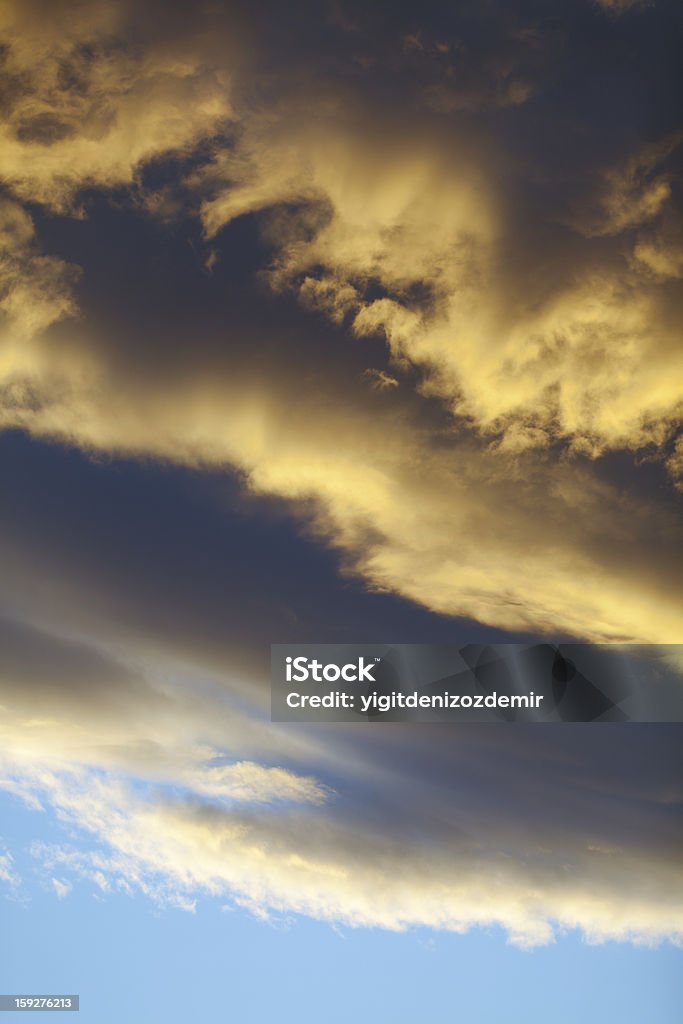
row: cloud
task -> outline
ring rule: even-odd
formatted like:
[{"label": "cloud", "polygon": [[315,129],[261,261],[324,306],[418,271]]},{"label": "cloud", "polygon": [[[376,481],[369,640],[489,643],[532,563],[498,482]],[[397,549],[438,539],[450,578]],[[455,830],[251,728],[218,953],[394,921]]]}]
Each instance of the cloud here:
[{"label": "cloud", "polygon": [[70,882],[62,880],[52,877],[51,882],[59,900],[66,898],[72,890],[72,886]]},{"label": "cloud", "polygon": [[[309,102],[306,114],[285,105],[246,120],[238,147],[220,150],[209,170],[196,173],[194,187],[218,189],[202,210],[207,230],[267,208],[265,232],[276,256],[267,278],[278,292],[291,290],[357,339],[384,335],[392,359],[381,380],[417,379],[417,396],[398,398],[402,388],[370,389],[370,376],[342,385],[319,354],[303,355],[304,363],[275,352],[266,368],[248,354],[232,358],[244,343],[232,338],[228,350],[181,340],[171,361],[149,334],[140,350],[111,337],[92,309],[89,321],[57,335],[60,319],[75,312],[65,264],[26,253],[30,229],[14,206],[10,217],[20,256],[7,309],[21,331],[21,345],[8,345],[2,382],[5,400],[0,423],[96,452],[158,458],[192,466],[237,468],[253,492],[285,499],[375,588],[392,590],[439,613],[469,617],[503,629],[554,631],[596,640],[676,641],[681,597],[667,554],[678,541],[675,518],[655,501],[603,482],[586,461],[610,449],[652,448],[677,468],[668,448],[677,422],[681,391],[675,328],[655,288],[607,268],[579,271],[551,284],[533,279],[527,294],[500,257],[510,225],[504,199],[476,144],[444,142],[418,129],[409,143],[390,119],[376,137],[372,111],[356,112],[341,104],[324,120]],[[41,285],[39,303],[29,302],[35,260],[47,259],[51,286]],[[436,398],[446,412],[435,419],[428,404]],[[525,549],[526,572],[519,575],[519,548]]]},{"label": "cloud", "polygon": [[[71,578],[68,602],[41,558],[43,603],[32,602],[33,615],[49,613],[49,631],[6,621],[2,634],[0,675],[1,785],[39,814],[49,808],[65,826],[68,836],[58,845],[34,844],[33,851],[44,872],[64,885],[86,885],[105,897],[111,892],[142,894],[159,904],[200,911],[202,898],[227,899],[261,916],[297,913],[348,926],[399,929],[421,926],[461,932],[474,927],[500,927],[521,947],[542,944],[575,927],[590,941],[680,941],[680,828],[679,727],[639,726],[593,731],[577,727],[451,728],[332,725],[324,731],[270,724],[260,710],[261,679],[230,672],[229,659],[217,678],[175,625],[166,637],[136,637],[117,608],[115,582],[96,572],[98,587],[76,591]],[[24,561],[24,588],[36,587]]]},{"label": "cloud", "polygon": [[[630,274],[626,262],[597,264],[587,242],[583,264],[565,268],[562,277],[551,282],[546,264],[557,258],[544,249],[519,277],[510,261],[516,245],[529,245],[528,238],[513,239],[501,184],[466,136],[448,145],[415,129],[407,153],[403,129],[384,118],[380,143],[364,123],[365,116],[343,110],[335,121],[311,118],[309,101],[305,111],[286,109],[247,126],[237,149],[217,156],[212,173],[230,184],[202,207],[208,235],[245,214],[270,210],[264,231],[278,253],[270,278],[276,290],[293,289],[305,306],[321,310],[360,337],[384,336],[396,366],[416,365],[424,373],[423,390],[442,399],[454,412],[485,435],[515,449],[544,447],[556,441],[591,453],[663,444],[679,420],[683,374],[678,353],[676,325],[667,316],[666,297],[654,286]],[[610,174],[601,234],[654,218],[670,195],[670,187],[664,176],[641,182],[640,175],[676,145],[669,139],[629,160],[624,170]]]},{"label": "cloud", "polygon": [[[456,434],[447,447],[439,436],[415,432],[408,415],[390,402],[399,388],[378,392],[388,396],[384,409],[368,399],[378,393],[368,387],[365,401],[348,402],[326,383],[306,397],[284,379],[249,391],[237,379],[193,380],[191,374],[137,396],[133,382],[123,391],[106,389],[101,370],[81,388],[67,369],[62,385],[43,393],[34,378],[30,391],[41,399],[15,406],[5,417],[36,435],[74,441],[92,451],[154,456],[194,466],[238,466],[254,493],[279,496],[301,509],[313,529],[347,555],[348,568],[363,575],[375,587],[394,590],[441,613],[465,616],[508,629],[556,631],[589,638],[676,642],[681,596],[667,553],[676,547],[677,518],[647,498],[596,480],[589,467],[543,458],[525,460],[523,473],[508,452],[488,451]],[[525,545],[525,574],[519,574],[519,545]],[[629,544],[630,561],[621,560],[622,544]],[[632,510],[628,521],[623,519],[624,504]],[[612,528],[617,508],[620,530]]]},{"label": "cloud", "polygon": [[[191,28],[181,40],[155,19],[153,27],[140,18],[131,23],[132,7],[125,3],[7,3],[3,4],[0,31],[4,49],[2,71],[6,109],[0,136],[3,181],[22,199],[44,203],[61,210],[70,208],[77,192],[86,187],[113,187],[132,184],[142,163],[166,153],[186,153],[219,128],[230,114],[229,71],[212,68],[206,57],[211,48],[210,28],[200,40]],[[139,35],[135,45],[129,45],[131,28]]]},{"label": "cloud", "polygon": [[21,882],[21,878],[14,868],[14,861],[12,855],[8,852],[0,854],[0,881],[8,886],[13,890],[17,888]]},{"label": "cloud", "polygon": [[603,9],[612,14],[619,15],[635,9],[655,6],[655,0],[596,0],[597,4]]},{"label": "cloud", "polygon": [[677,151],[683,140],[683,135],[679,130],[669,136],[640,147],[626,158],[603,172],[601,186],[597,198],[598,211],[576,222],[576,227],[588,236],[616,235],[630,228],[652,221],[660,214],[671,198],[673,169],[665,169],[668,158]]},{"label": "cloud", "polygon": [[394,377],[382,370],[377,370],[372,367],[365,371],[365,375],[371,382],[373,387],[379,390],[383,390],[389,388],[394,388],[399,386],[399,381]]},{"label": "cloud", "polygon": [[645,230],[640,233],[633,250],[633,261],[636,268],[658,280],[679,279],[683,276],[683,224],[680,217],[677,213],[670,212],[667,216],[663,217],[655,230]]},{"label": "cloud", "polygon": [[0,198],[0,311],[3,319],[0,323],[0,340],[3,377],[4,382],[20,375],[22,370],[30,373],[32,356],[28,343],[52,324],[75,314],[77,307],[73,298],[72,285],[78,273],[77,269],[56,258],[43,255],[36,242],[33,221],[26,211],[16,202]]},{"label": "cloud", "polygon": [[[611,939],[651,943],[667,938],[680,942],[683,938],[680,902],[674,895],[680,887],[680,865],[673,846],[649,843],[642,829],[618,840],[596,816],[583,834],[555,834],[551,824],[509,817],[487,820],[485,810],[459,808],[455,792],[440,810],[450,818],[424,834],[416,807],[404,803],[405,822],[382,828],[383,800],[391,797],[385,786],[375,822],[355,819],[333,805],[312,815],[298,810],[278,814],[224,809],[200,800],[146,799],[109,780],[54,776],[37,781],[64,819],[88,831],[101,845],[92,851],[56,846],[37,848],[36,854],[47,869],[84,878],[103,890],[142,891],[155,900],[194,910],[196,894],[227,897],[260,915],[295,912],[354,927],[371,926],[397,930],[418,926],[462,932],[474,926],[501,926],[514,944],[529,947],[549,942],[558,930],[579,928],[592,943]],[[582,812],[585,828],[589,821],[591,801],[601,804],[587,791]],[[644,804],[640,813],[667,818],[655,803]],[[559,784],[563,770],[550,762],[546,766]],[[647,879],[647,885],[633,888],[632,879]]]},{"label": "cloud", "polygon": [[[401,929],[418,926],[457,931],[483,926],[503,927],[512,942],[527,947],[545,943],[567,929],[578,928],[591,941],[680,942],[680,829],[679,728],[666,726],[580,731],[581,755],[577,756],[578,727],[446,729],[435,734],[432,727],[329,727],[324,733],[271,724],[259,715],[258,679],[232,678],[227,670],[213,682],[203,661],[175,660],[169,640],[141,675],[131,667],[145,663],[145,646],[131,634],[122,648],[114,638],[126,625],[95,614],[103,599],[91,591],[78,597],[72,589],[71,600],[53,607],[49,634],[14,623],[5,624],[1,648],[2,787],[37,811],[50,807],[70,832],[68,843],[32,848],[41,868],[64,885],[86,884],[100,893],[142,893],[157,903],[194,911],[202,898],[228,899],[260,915],[299,913],[354,927]],[[90,604],[90,619],[77,618],[88,645],[58,635],[59,610],[65,627],[68,607],[83,609]]]},{"label": "cloud", "polygon": [[[258,692],[248,704],[240,692],[245,687],[211,677],[208,666],[173,664],[171,652],[167,652],[168,669],[144,667],[144,654],[130,640],[124,653],[117,650],[102,621],[87,632],[87,639],[78,640],[59,634],[56,622],[47,631],[16,622],[0,621],[0,740],[11,767],[1,786],[39,807],[21,780],[27,765],[44,765],[44,771],[79,772],[84,766],[126,772],[161,783],[168,782],[208,798],[257,804],[284,801],[320,804],[327,794],[311,777],[276,765],[265,766],[238,755],[238,751],[265,753],[275,759],[301,755],[308,745],[298,745],[296,737],[275,736],[264,717]],[[187,674],[191,674],[205,701],[197,704],[187,690]]]}]

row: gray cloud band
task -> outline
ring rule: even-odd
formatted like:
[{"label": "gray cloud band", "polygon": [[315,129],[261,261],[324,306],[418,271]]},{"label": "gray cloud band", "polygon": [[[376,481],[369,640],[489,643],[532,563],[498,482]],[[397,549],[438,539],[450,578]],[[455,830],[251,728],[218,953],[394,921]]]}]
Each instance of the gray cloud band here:
[{"label": "gray cloud band", "polygon": [[450,646],[407,644],[391,645],[272,645],[272,720],[282,722],[423,721],[504,722],[683,722],[683,689],[678,673],[670,669],[680,660],[681,645],[627,645],[549,644],[545,643]]}]

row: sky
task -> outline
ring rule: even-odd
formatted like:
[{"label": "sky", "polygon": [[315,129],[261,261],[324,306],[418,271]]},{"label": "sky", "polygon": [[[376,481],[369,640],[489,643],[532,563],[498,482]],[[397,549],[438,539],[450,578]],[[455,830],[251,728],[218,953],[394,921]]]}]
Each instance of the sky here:
[{"label": "sky", "polygon": [[[681,643],[682,291],[680,4],[663,0],[251,3],[0,0],[0,989],[6,993],[80,992],[86,1021],[121,1020],[122,986],[129,986],[127,1021],[183,1021],[216,1013],[249,1021],[378,1019],[675,1022],[683,999],[683,726],[679,724],[511,725],[432,723],[277,724],[270,721],[270,643]],[[668,671],[683,667],[665,645]]]}]

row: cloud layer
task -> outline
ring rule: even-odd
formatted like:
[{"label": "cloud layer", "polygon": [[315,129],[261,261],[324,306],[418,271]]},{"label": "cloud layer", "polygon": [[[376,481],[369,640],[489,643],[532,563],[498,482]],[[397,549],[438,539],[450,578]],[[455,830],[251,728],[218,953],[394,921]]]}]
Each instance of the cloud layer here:
[{"label": "cloud layer", "polygon": [[[597,639],[675,640],[681,599],[646,563],[677,542],[669,514],[602,480],[589,461],[612,449],[642,452],[677,472],[681,384],[672,188],[680,136],[674,133],[636,150],[590,165],[590,150],[577,156],[576,178],[587,182],[580,198],[559,180],[551,203],[547,179],[558,172],[553,152],[532,159],[507,148],[503,115],[487,115],[488,133],[472,117],[404,106],[398,116],[361,71],[348,78],[312,63],[304,81],[287,66],[262,79],[258,104],[250,98],[259,73],[207,40],[207,28],[150,37],[142,18],[135,47],[122,45],[131,31],[131,10],[96,6],[56,43],[55,21],[38,18],[25,5],[6,15],[7,73],[16,83],[2,173],[17,198],[64,209],[87,187],[139,183],[148,211],[169,216],[182,200],[194,204],[209,235],[245,215],[256,214],[271,255],[267,286],[296,294],[311,316],[322,313],[350,338],[385,338],[390,368],[368,368],[408,388],[442,414],[429,428],[411,421],[395,385],[379,400],[356,382],[348,394],[309,353],[291,354],[288,366],[246,364],[238,337],[226,338],[233,360],[210,350],[193,355],[191,335],[181,340],[172,363],[140,382],[140,360],[164,358],[106,338],[96,310],[50,337],[45,330],[77,312],[77,268],[56,256],[41,254],[29,214],[12,198],[2,208],[5,255],[3,423],[94,450],[238,467],[257,491],[315,504],[316,528],[348,553],[348,563],[377,587],[389,587],[436,610],[511,629],[549,629]],[[142,170],[149,160],[191,153],[202,139],[210,147],[194,171],[159,189],[145,184]],[[519,22],[502,33],[524,63],[548,39]],[[401,35],[390,64],[399,89],[411,87],[412,49]],[[634,556],[617,567],[609,537],[618,504],[622,538]],[[64,130],[38,138],[25,127],[33,119],[59,118]],[[89,125],[105,95],[113,108],[96,132]],[[518,575],[519,546],[526,550],[528,573]],[[305,392],[308,373],[326,399]],[[78,53],[87,63],[78,76],[72,65]],[[232,25],[221,24],[221,39],[231,38]],[[215,134],[230,123],[230,139]]]},{"label": "cloud layer", "polygon": [[[681,310],[680,129],[675,118],[677,4],[561,3],[552,20],[525,4],[434,6],[412,13],[382,5],[309,5],[296,28],[270,3],[257,18],[244,7],[5,2],[0,8],[2,123],[0,134],[0,427],[105,460],[120,458],[238,476],[250,516],[274,500],[313,543],[334,550],[342,572],[378,594],[394,594],[435,613],[502,630],[606,641],[680,642],[683,591],[674,556],[681,546]],[[576,926],[590,939],[681,940],[680,803],[676,730],[609,731],[594,739],[576,731],[439,734],[413,729],[290,731],[269,724],[262,653],[274,630],[299,628],[266,572],[234,576],[230,601],[204,587],[212,573],[175,551],[176,575],[147,558],[154,531],[146,520],[139,546],[114,543],[115,529],[90,542],[82,509],[64,526],[56,503],[34,501],[26,517],[11,485],[3,508],[0,692],[4,785],[36,807],[48,805],[90,837],[82,848],[35,849],[66,900],[70,873],[191,906],[198,891],[230,897],[260,913],[293,911],[354,925],[449,928],[499,924],[520,945],[534,945]],[[1,855],[0,875],[15,884],[11,860]],[[191,600],[175,585],[184,572],[195,590]],[[334,624],[318,621],[318,642],[333,635]]]}]

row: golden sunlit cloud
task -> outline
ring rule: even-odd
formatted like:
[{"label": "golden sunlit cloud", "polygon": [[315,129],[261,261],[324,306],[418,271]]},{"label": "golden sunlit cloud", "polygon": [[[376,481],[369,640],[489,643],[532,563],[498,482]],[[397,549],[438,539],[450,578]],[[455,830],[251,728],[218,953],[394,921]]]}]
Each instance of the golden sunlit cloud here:
[{"label": "golden sunlit cloud", "polygon": [[[652,537],[676,543],[676,527],[656,504],[601,483],[581,461],[611,449],[654,449],[674,472],[679,462],[669,443],[680,417],[683,359],[674,322],[666,310],[659,276],[630,269],[628,260],[574,267],[546,282],[544,269],[522,276],[501,256],[526,242],[510,237],[515,221],[486,147],[461,132],[445,141],[425,123],[407,138],[404,125],[328,92],[314,101],[285,96],[265,112],[240,107],[238,139],[189,176],[187,188],[211,192],[200,212],[209,236],[239,216],[258,213],[276,256],[267,277],[275,291],[293,290],[307,309],[324,314],[354,337],[385,336],[394,368],[365,382],[390,394],[406,372],[420,368],[419,394],[438,399],[454,415],[451,440],[414,425],[398,405],[375,402],[371,390],[349,400],[330,379],[322,387],[329,401],[290,391],[291,383],[263,369],[258,379],[200,364],[138,383],[133,359],[114,368],[91,326],[75,323],[70,341],[50,339],[44,328],[75,311],[72,268],[37,251],[30,219],[13,200],[3,206],[6,272],[2,424],[103,452],[158,457],[192,465],[234,466],[245,473],[254,491],[314,504],[315,529],[346,553],[347,565],[376,588],[393,590],[440,613],[469,617],[504,629],[561,631],[596,640],[677,641],[682,596],[661,555],[651,564]],[[19,101],[18,112],[46,107],[70,123],[64,139],[24,141],[16,121],[5,128],[14,141],[2,150],[3,172],[20,196],[59,205],[79,186],[129,182],[142,160],[195,143],[230,109],[221,74],[205,71],[196,37],[151,48],[145,59],[124,70],[103,50],[88,73],[115,77],[113,100],[121,108],[94,138],[80,104],[83,92],[94,102],[105,86],[78,87],[59,71],[78,40],[52,40],[55,26],[16,14],[7,31],[29,39],[9,50],[18,67],[35,46],[42,55],[33,89]],[[671,139],[628,160],[625,172],[613,172],[606,207],[617,231],[626,227],[621,211],[631,208],[638,223],[657,214],[669,198],[659,177],[635,202],[619,197],[675,148]],[[114,31],[113,15],[92,13],[78,31],[98,39]],[[617,514],[631,555],[625,562],[610,533]],[[656,261],[644,242],[634,250],[631,268]],[[197,102],[196,88],[209,89],[208,108]],[[519,574],[519,549],[524,550],[527,573]],[[40,160],[28,160],[26,146],[38,148]],[[558,463],[551,451],[559,445],[567,456]]]},{"label": "golden sunlit cloud", "polygon": [[131,184],[142,163],[162,154],[186,152],[221,126],[230,114],[230,72],[207,68],[204,51],[211,38],[174,40],[161,33],[152,41],[127,49],[122,45],[129,27],[126,3],[24,3],[4,0],[0,8],[0,34],[6,49],[2,72],[9,101],[0,127],[1,171],[3,180],[19,198],[45,203],[56,209],[70,209],[77,190],[87,186],[113,187]]},{"label": "golden sunlit cloud", "polygon": [[[680,421],[683,371],[677,324],[667,321],[657,284],[629,272],[628,264],[596,266],[588,249],[589,270],[576,268],[551,290],[543,284],[543,266],[526,295],[500,252],[513,252],[515,239],[508,239],[504,195],[497,194],[482,157],[416,134],[408,146],[386,126],[377,142],[357,124],[318,120],[307,126],[306,115],[289,109],[247,128],[237,151],[219,155],[211,173],[229,180],[229,187],[203,206],[203,219],[209,234],[243,214],[273,208],[266,230],[281,252],[270,278],[277,289],[289,286],[298,292],[303,305],[325,310],[336,323],[346,319],[353,334],[385,336],[396,363],[409,362],[425,370],[424,392],[441,397],[453,410],[507,450],[540,447],[559,441],[594,455],[609,449],[663,445]],[[610,173],[603,203],[607,234],[654,219],[671,195],[665,177],[641,180],[641,176],[676,147],[677,137],[636,156],[619,172]],[[658,261],[650,249],[635,249],[636,262]],[[304,204],[296,215],[281,212],[284,204]],[[371,299],[367,292],[380,287],[385,296]]]}]

